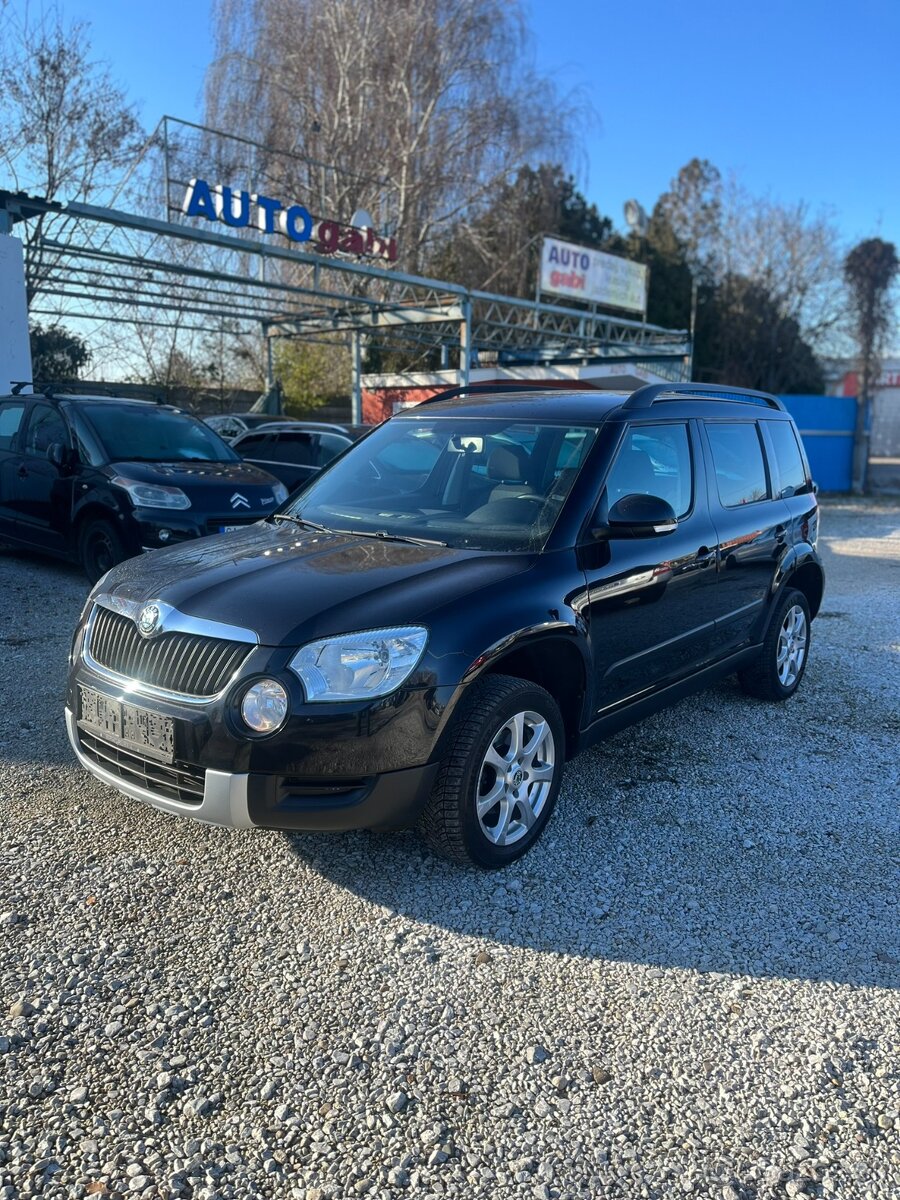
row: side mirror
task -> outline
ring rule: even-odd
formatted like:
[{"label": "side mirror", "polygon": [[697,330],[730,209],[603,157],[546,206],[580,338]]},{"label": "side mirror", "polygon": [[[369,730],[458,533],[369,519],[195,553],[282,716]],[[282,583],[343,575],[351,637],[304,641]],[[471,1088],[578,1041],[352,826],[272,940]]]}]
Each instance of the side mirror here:
[{"label": "side mirror", "polygon": [[47,447],[46,456],[49,462],[61,470],[67,468],[71,462],[71,453],[67,447],[62,443],[54,442]]},{"label": "side mirror", "polygon": [[677,528],[678,522],[674,511],[667,501],[659,497],[641,494],[629,494],[616,501],[609,510],[607,518],[608,532],[609,536],[628,536],[637,537],[671,533]]}]

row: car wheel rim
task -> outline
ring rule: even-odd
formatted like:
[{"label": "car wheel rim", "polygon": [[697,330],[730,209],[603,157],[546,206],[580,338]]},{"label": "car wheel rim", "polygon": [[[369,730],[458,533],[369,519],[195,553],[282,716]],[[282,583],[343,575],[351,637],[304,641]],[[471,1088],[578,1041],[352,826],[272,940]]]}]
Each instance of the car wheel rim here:
[{"label": "car wheel rim", "polygon": [[481,765],[476,786],[476,811],[481,831],[496,846],[509,846],[525,838],[543,812],[550,794],[556,767],[555,742],[548,722],[537,712],[522,711],[503,723],[492,738]]},{"label": "car wheel rim", "polygon": [[777,655],[777,669],[779,679],[783,687],[791,687],[798,680],[805,659],[807,643],[807,622],[805,613],[801,606],[793,605],[786,614],[779,632]]}]

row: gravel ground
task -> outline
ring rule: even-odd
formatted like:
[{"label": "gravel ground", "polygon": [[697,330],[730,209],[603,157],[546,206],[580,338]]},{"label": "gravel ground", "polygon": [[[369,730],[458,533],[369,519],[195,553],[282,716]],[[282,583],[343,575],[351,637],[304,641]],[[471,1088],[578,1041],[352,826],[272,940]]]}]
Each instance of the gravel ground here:
[{"label": "gravel ground", "polygon": [[733,1200],[801,1195],[884,1200],[900,1194],[900,949],[897,924],[900,504],[829,503],[823,520],[828,589],[802,691],[784,708],[748,701],[731,681],[619,735],[571,765],[551,829],[527,859],[499,876],[469,872],[432,859],[411,835],[298,836],[214,830],[145,809],[92,780],[72,763],[61,722],[66,648],[86,590],[77,571],[21,555],[0,555],[0,1198],[105,1196],[341,1200],[357,1197],[716,1197]]}]

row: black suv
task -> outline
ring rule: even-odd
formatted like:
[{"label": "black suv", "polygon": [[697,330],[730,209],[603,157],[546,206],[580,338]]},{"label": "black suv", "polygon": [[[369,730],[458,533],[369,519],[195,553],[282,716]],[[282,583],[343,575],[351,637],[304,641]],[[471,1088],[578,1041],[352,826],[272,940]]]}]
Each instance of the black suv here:
[{"label": "black suv", "polygon": [[245,463],[207,425],[173,407],[140,400],[48,392],[0,397],[0,540],[79,561],[92,583],[119,561],[150,549],[236,528],[270,514],[288,497],[285,486],[265,471]]},{"label": "black suv", "polygon": [[466,393],[430,402],[394,417],[352,447],[279,512],[251,529],[133,560],[112,571],[93,592],[73,641],[66,714],[71,744],[85,768],[130,796],[168,811],[230,826],[312,830],[419,825],[434,848],[452,858],[497,868],[519,857],[533,844],[553,812],[565,761],[598,738],[734,671],[749,695],[780,702],[796,691],[807,665],[811,622],[821,604],[824,576],[816,548],[818,517],[815,490],[793,422],[776,397],[693,385],[647,386],[628,396],[598,392]]}]

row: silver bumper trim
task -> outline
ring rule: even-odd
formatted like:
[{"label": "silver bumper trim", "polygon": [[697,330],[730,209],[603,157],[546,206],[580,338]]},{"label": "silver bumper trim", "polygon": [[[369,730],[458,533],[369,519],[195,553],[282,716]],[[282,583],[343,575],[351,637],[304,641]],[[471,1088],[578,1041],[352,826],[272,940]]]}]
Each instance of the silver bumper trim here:
[{"label": "silver bumper trim", "polygon": [[248,775],[207,769],[205,773],[204,794],[200,805],[190,805],[159,795],[121,778],[90,760],[82,751],[78,740],[77,721],[73,712],[67,707],[65,711],[67,732],[71,746],[82,767],[98,779],[133,799],[174,815],[185,816],[210,824],[242,829],[254,827],[248,812],[247,789]]}]

